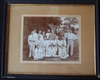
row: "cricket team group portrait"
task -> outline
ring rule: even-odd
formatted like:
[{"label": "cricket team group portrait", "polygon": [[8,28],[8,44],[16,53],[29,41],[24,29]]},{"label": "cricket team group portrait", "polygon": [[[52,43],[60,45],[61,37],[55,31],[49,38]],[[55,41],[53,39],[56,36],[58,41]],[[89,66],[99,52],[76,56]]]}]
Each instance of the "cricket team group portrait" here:
[{"label": "cricket team group portrait", "polygon": [[24,26],[23,30],[24,28],[23,43],[23,61],[33,61],[31,60],[36,61],[79,61],[79,18],[77,17],[65,17],[67,16],[59,17],[26,17],[25,15],[24,20]]}]

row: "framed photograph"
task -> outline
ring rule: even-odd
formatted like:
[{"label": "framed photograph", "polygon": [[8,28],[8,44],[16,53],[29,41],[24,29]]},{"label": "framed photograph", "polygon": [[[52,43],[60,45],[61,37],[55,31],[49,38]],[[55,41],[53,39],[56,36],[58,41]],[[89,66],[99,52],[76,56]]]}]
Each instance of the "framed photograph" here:
[{"label": "framed photograph", "polygon": [[99,35],[98,8],[98,0],[47,0],[49,1],[41,0],[3,0],[4,4],[2,4],[2,12],[3,10],[1,17],[2,21],[1,26],[1,51],[0,49],[1,55],[1,77],[4,78],[19,78],[46,79],[77,79],[82,78],[86,79],[91,78],[96,78],[94,79],[100,78],[100,71],[99,66],[100,68],[99,47]]},{"label": "framed photograph", "polygon": [[[35,63],[42,61],[42,63],[44,62],[48,64],[49,63],[66,63],[70,64],[71,63],[79,63],[77,64],[81,63],[81,54],[78,54],[82,52],[78,50],[81,50],[81,44],[78,43],[81,43],[80,37],[81,38],[80,34],[81,28],[81,16],[79,15],[46,15],[38,15],[24,14],[20,17],[22,17],[21,22],[21,41],[20,45],[21,43],[20,62],[23,63],[32,63],[37,62]],[[67,40],[68,36],[70,38]],[[69,34],[71,31],[71,35]],[[73,33],[75,34],[72,34]],[[71,39],[73,40],[70,40]],[[31,41],[32,40],[34,41]]]}]

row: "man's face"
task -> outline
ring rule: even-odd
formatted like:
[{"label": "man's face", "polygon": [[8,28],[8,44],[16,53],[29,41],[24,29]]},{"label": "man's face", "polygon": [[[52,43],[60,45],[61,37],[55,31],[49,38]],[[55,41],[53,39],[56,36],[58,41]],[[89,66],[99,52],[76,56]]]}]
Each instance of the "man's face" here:
[{"label": "man's face", "polygon": [[48,33],[50,33],[50,30],[48,30]]},{"label": "man's face", "polygon": [[43,31],[43,34],[45,34],[45,31]]},{"label": "man's face", "polygon": [[31,34],[34,34],[34,32],[33,30]]},{"label": "man's face", "polygon": [[41,30],[40,29],[39,34],[41,34]]},{"label": "man's face", "polygon": [[36,33],[36,30],[34,30],[34,33]]}]

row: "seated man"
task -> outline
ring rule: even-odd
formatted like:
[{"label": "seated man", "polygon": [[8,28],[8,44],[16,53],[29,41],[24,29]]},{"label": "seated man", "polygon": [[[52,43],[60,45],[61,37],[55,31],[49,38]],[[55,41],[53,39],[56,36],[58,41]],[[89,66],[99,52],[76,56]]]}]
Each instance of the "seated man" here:
[{"label": "seated man", "polygon": [[[61,40],[61,37],[58,41],[58,46],[59,52],[58,53],[61,58],[61,59],[65,59],[69,56],[66,50],[67,50],[66,47],[66,41],[63,37]],[[63,39],[63,40],[62,41],[62,39]]]},{"label": "seated man", "polygon": [[40,35],[38,35],[38,39],[36,43],[35,55],[34,53],[33,57],[34,55],[34,59],[42,59],[44,57],[43,48],[43,40],[42,40]]},{"label": "seated man", "polygon": [[43,47],[43,52],[45,57],[46,57],[46,53],[48,52],[47,48],[48,50],[48,41],[46,37],[47,36],[44,36]]},{"label": "seated man", "polygon": [[51,45],[52,43],[54,50],[55,48],[54,52],[55,50],[54,55],[56,55],[57,51],[57,40],[55,39],[56,40],[51,40]]},{"label": "seated man", "polygon": [[43,54],[42,48],[39,46],[37,46],[36,50],[35,48],[34,60],[43,59],[44,55]]},{"label": "seated man", "polygon": [[55,57],[56,54],[55,53],[56,51],[53,45],[51,45],[49,49],[49,54],[50,52],[51,57]]}]

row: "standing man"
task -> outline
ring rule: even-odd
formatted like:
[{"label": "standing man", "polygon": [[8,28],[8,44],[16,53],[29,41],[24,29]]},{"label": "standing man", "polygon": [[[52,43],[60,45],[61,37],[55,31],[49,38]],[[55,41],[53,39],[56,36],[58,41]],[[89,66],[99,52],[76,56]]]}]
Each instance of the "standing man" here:
[{"label": "standing man", "polygon": [[49,39],[51,37],[52,40],[56,40],[56,33],[55,35],[54,30],[52,30],[50,36],[49,34]]},{"label": "standing man", "polygon": [[73,54],[74,42],[75,39],[77,39],[77,36],[71,32],[73,31],[71,30],[69,30],[66,37],[67,37],[68,40],[67,51],[68,54],[69,50],[70,47],[70,54],[72,57]]},{"label": "standing man", "polygon": [[43,37],[41,30],[39,30],[38,35],[39,37],[40,35],[40,40],[44,40]]},{"label": "standing man", "polygon": [[32,31],[30,35],[28,37],[28,44],[30,48],[29,57],[33,56],[33,45],[35,45],[35,40],[33,38],[34,31]]},{"label": "standing man", "polygon": [[66,46],[68,43],[68,34],[69,30],[68,28],[64,35],[64,37],[66,40]]},{"label": "standing man", "polygon": [[37,39],[38,41],[38,36],[36,32],[36,28],[34,31],[33,37],[36,43]]},{"label": "standing man", "polygon": [[36,44],[37,39],[38,41],[38,36],[36,32],[36,30],[35,28],[33,32],[34,32],[32,35],[34,42],[34,44],[32,48],[33,48],[33,58],[34,56]]},{"label": "standing man", "polygon": [[46,35],[46,34],[44,30],[42,33],[43,39]]},{"label": "standing man", "polygon": [[59,36],[59,31],[57,27],[55,34],[56,32],[56,36]]},{"label": "standing man", "polygon": [[49,40],[49,35],[51,34],[49,28],[46,34],[47,40]]}]

